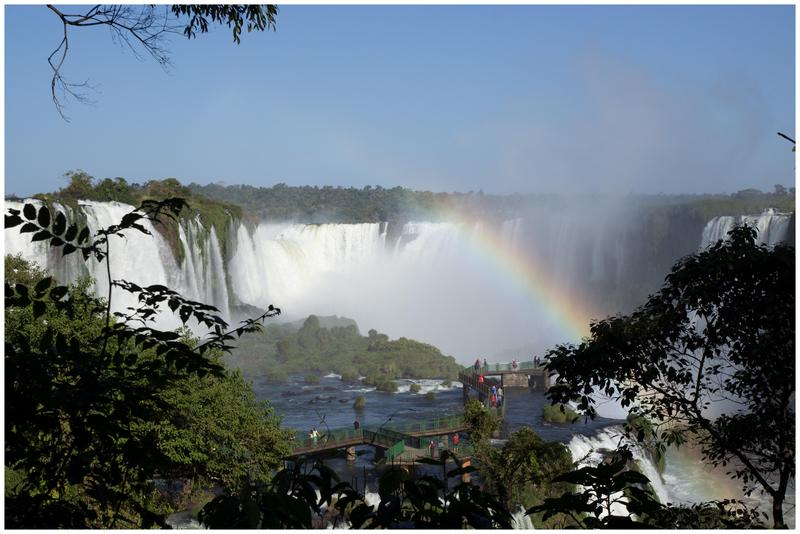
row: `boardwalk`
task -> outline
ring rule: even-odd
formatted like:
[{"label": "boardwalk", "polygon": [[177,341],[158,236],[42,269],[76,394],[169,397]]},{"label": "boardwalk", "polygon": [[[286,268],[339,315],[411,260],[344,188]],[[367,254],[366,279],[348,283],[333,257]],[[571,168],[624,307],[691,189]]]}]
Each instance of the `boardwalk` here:
[{"label": "boardwalk", "polygon": [[[460,456],[471,456],[472,450],[470,443],[460,442],[456,451],[452,442],[452,435],[466,430],[463,413],[434,419],[377,427],[368,426],[357,429],[337,429],[325,432],[317,439],[306,438],[294,441],[292,456],[313,454],[360,445],[371,445],[382,452],[386,460],[395,463],[412,463],[420,458],[438,456],[437,451],[452,450]],[[464,399],[466,404],[470,389],[477,391],[482,399],[489,399],[493,382],[503,387],[503,376],[508,375],[542,376],[546,385],[547,376],[542,367],[531,362],[520,362],[516,367],[511,364],[493,364],[476,370],[471,366],[458,373],[464,388]],[[505,416],[506,403],[499,408],[494,408],[487,405],[488,409],[501,419]],[[478,379],[479,374],[490,378],[481,384]],[[430,446],[431,441],[436,445],[432,453]],[[499,382],[493,381],[491,377],[499,377]]]}]

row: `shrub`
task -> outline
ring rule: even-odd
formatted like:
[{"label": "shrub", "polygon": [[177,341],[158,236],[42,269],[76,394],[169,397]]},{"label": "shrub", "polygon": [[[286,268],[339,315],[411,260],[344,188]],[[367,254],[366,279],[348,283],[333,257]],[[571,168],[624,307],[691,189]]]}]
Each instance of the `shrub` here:
[{"label": "shrub", "polygon": [[279,370],[275,370],[270,372],[266,375],[266,380],[271,383],[276,384],[286,384],[288,381],[288,375],[285,371]]},{"label": "shrub", "polygon": [[432,401],[436,399],[436,396],[434,392],[433,391],[429,391],[431,392],[426,393],[425,398],[427,400]]},{"label": "shrub", "polygon": [[321,381],[320,380],[319,376],[315,375],[306,375],[304,378],[304,382],[307,384],[317,384]]},{"label": "shrub", "polygon": [[561,404],[555,405],[545,405],[543,409],[543,417],[545,421],[552,423],[574,423],[577,419],[580,416],[568,406]]},{"label": "shrub", "polygon": [[397,384],[394,381],[385,379],[375,384],[376,390],[389,393],[393,393],[397,392],[398,388]]},{"label": "shrub", "polygon": [[409,391],[412,393],[418,393],[421,391],[421,387],[420,385],[416,383],[412,383],[410,386]]},{"label": "shrub", "polygon": [[365,406],[366,402],[365,398],[363,396],[359,395],[355,400],[353,406],[354,409],[359,410],[363,410]]},{"label": "shrub", "polygon": [[346,371],[341,371],[341,381],[348,384],[357,383],[359,374],[355,371],[350,370]]}]

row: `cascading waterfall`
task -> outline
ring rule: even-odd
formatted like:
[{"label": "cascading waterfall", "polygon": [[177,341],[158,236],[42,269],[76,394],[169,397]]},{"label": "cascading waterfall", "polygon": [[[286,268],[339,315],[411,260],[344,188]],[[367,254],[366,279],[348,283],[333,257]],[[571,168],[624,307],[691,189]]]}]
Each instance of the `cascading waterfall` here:
[{"label": "cascading waterfall", "polygon": [[707,223],[703,231],[700,247],[701,251],[721,239],[725,239],[728,233],[736,224],[747,224],[756,228],[758,233],[757,238],[758,243],[773,246],[786,238],[787,233],[791,219],[791,214],[778,213],[773,209],[767,209],[760,215],[748,215],[736,217],[730,216],[724,216],[716,217]]},{"label": "cascading waterfall", "polygon": [[[649,454],[637,443],[624,439],[621,427],[614,426],[603,429],[594,436],[575,435],[568,445],[573,461],[578,461],[580,467],[590,466],[594,467],[604,459],[604,455],[618,447],[622,440],[629,445],[633,458],[640,470],[649,480],[654,492],[660,501],[665,504],[673,500],[658,470]],[[612,505],[612,514],[626,514],[625,510],[618,502]]]},{"label": "cascading waterfall", "polygon": [[[181,221],[177,232],[183,258],[178,262],[164,238],[153,229],[151,237],[131,232],[128,240],[112,240],[112,276],[142,284],[160,283],[178,290],[188,298],[215,305],[227,320],[236,320],[234,307],[244,304],[263,309],[273,303],[289,318],[300,318],[312,314],[349,316],[364,329],[374,328],[393,337],[405,335],[430,343],[465,360],[525,345],[538,352],[566,340],[562,326],[548,308],[552,304],[525,293],[484,245],[489,241],[530,262],[560,300],[580,306],[597,304],[598,294],[623,290],[636,275],[638,236],[626,218],[601,216],[606,206],[569,207],[553,205],[517,218],[495,223],[462,220],[447,222],[409,222],[387,243],[387,224],[286,224],[262,223],[251,229],[235,220],[227,232],[229,257],[223,257],[216,229],[205,229],[198,219]],[[86,267],[75,254],[63,260],[43,243],[32,244],[14,228],[5,234],[7,252],[22,253],[48,269],[66,283],[88,273],[97,280],[95,288],[101,296],[107,290],[103,275],[91,261]],[[115,223],[132,207],[116,203],[80,202],[81,209],[91,229]],[[761,239],[771,244],[785,236],[791,216],[768,211],[761,215],[740,218],[761,227]],[[720,217],[706,224],[702,238],[704,244],[724,235],[736,219]],[[131,303],[129,294],[113,302],[116,311]],[[21,209],[21,203],[7,202],[7,206]]]},{"label": "cascading waterfall", "polygon": [[[134,230],[125,232],[123,237],[110,237],[110,267],[112,280],[125,280],[143,286],[158,284],[174,288],[190,299],[215,305],[226,319],[230,317],[228,292],[225,283],[225,269],[219,244],[214,228],[207,232],[198,221],[182,222],[179,227],[179,239],[184,252],[184,262],[179,266],[167,242],[148,220],[141,220],[141,225],[150,232],[149,236]],[[85,263],[77,252],[63,258],[59,248],[52,248],[45,242],[30,243],[30,234],[20,234],[18,227],[4,231],[5,253],[18,254],[50,271],[60,283],[68,284],[85,275],[92,277],[94,293],[102,298],[108,296],[108,281],[105,262],[101,264],[91,258]],[[135,209],[129,205],[113,202],[79,201],[79,207],[92,234],[98,230],[119,223],[124,215]],[[112,295],[112,310],[125,313],[138,304],[137,296],[118,289]],[[156,318],[160,328],[176,328],[182,323],[166,309]],[[54,210],[64,212],[70,222],[76,217],[68,208],[55,203]],[[6,208],[22,209],[23,203],[6,201]],[[42,204],[34,201],[37,206]]]}]

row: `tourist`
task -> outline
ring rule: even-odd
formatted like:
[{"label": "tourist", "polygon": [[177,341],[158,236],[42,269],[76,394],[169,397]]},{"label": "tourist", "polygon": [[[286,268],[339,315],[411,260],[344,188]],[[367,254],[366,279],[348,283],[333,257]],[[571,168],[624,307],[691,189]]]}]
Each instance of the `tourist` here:
[{"label": "tourist", "polygon": [[459,436],[457,432],[453,437],[453,451],[456,452],[457,452],[458,448]]},{"label": "tourist", "polygon": [[497,392],[497,386],[493,384],[491,388],[491,392],[492,394],[496,394]]},{"label": "tourist", "polygon": [[518,366],[517,361],[515,358],[512,362],[512,369],[515,370],[516,370]]},{"label": "tourist", "polygon": [[355,420],[354,423],[354,428],[357,432],[359,430],[360,426],[360,422],[357,420]]},{"label": "tourist", "polygon": [[483,367],[487,369],[488,369],[488,363],[485,357],[483,361]]},{"label": "tourist", "polygon": [[477,357],[474,366],[474,370],[477,372],[480,368],[480,359],[478,358]]},{"label": "tourist", "polygon": [[491,401],[492,407],[496,407],[497,405],[497,397],[496,393],[493,393],[491,396]]},{"label": "tourist", "polygon": [[430,456],[433,457],[435,456],[435,444],[433,440],[432,439],[429,443]]},{"label": "tourist", "polygon": [[316,446],[318,441],[319,436],[319,432],[317,431],[315,427],[314,427],[310,433],[309,436],[312,440],[314,446]]},{"label": "tourist", "polygon": [[484,382],[484,377],[482,374],[478,376],[478,382],[479,384],[483,384]]}]

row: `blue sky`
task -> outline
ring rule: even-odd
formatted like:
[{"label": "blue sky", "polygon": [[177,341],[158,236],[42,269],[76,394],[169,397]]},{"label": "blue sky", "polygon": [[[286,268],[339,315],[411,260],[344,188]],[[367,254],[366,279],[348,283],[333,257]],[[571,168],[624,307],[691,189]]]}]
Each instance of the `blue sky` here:
[{"label": "blue sky", "polygon": [[47,57],[60,41],[60,21],[44,6],[6,6],[5,191],[23,196],[62,187],[64,171],[80,168],[99,178],[122,176],[132,182],[173,176],[184,182],[270,185],[281,182],[293,185],[401,186],[438,191],[534,192],[730,192],[751,186],[770,191],[775,183],[793,184],[794,159],[789,146],[775,132],[795,133],[794,6],[284,6],[279,10],[277,32],[245,34],[239,47],[233,44],[229,30],[220,29],[191,41],[176,35],[170,43],[174,67],[167,74],[151,59],[140,60],[114,44],[105,29],[72,30],[65,77],[99,85],[91,106],[71,102],[66,110],[72,122],[63,122],[50,100]]}]

